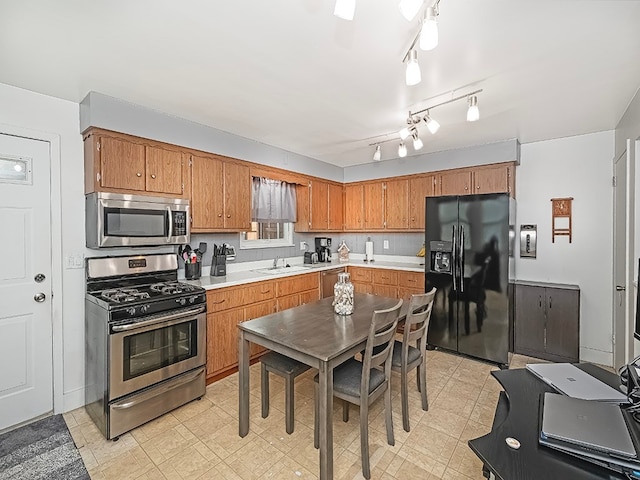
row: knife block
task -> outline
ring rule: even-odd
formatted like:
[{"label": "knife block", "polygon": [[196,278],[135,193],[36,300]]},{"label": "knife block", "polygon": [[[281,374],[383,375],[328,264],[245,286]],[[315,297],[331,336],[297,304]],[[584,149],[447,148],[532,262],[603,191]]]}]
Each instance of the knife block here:
[{"label": "knife block", "polygon": [[194,263],[189,263],[185,264],[185,278],[188,280],[195,280],[201,277],[201,262],[196,262]]},{"label": "knife block", "polygon": [[210,275],[215,277],[220,276],[226,276],[226,255],[213,255],[212,262],[211,271]]}]

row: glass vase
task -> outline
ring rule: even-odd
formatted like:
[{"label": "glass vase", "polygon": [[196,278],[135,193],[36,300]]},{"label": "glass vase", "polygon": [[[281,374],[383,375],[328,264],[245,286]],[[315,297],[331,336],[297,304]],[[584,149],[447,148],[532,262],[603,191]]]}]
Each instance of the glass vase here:
[{"label": "glass vase", "polygon": [[338,280],[334,286],[334,299],[333,304],[335,313],[339,315],[350,315],[354,309],[354,287],[350,280],[350,274],[345,272],[338,274]]}]

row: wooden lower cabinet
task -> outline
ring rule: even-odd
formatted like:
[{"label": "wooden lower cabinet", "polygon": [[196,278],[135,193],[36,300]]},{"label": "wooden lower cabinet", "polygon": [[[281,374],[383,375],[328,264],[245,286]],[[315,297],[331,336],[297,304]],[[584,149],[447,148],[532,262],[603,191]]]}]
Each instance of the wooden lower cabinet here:
[{"label": "wooden lower cabinet", "polygon": [[[318,300],[320,296],[318,271],[271,281],[258,282],[240,286],[216,289],[207,292],[207,378],[211,381],[236,371],[238,363],[238,324],[282,310]],[[250,358],[255,359],[267,350],[258,344],[250,344]]]},{"label": "wooden lower cabinet", "polygon": [[352,282],[354,286],[354,291],[358,293],[371,293],[377,295],[393,298],[402,298],[408,301],[411,295],[424,293],[424,273],[390,269],[386,269],[366,267],[355,267],[349,266],[348,270]]}]

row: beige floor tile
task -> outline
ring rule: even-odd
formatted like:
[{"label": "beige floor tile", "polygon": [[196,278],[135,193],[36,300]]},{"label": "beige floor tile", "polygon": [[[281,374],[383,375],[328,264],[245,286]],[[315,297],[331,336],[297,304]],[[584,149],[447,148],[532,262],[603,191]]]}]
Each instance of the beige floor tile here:
[{"label": "beige floor tile", "polygon": [[[291,435],[286,435],[284,415],[284,382],[279,376],[270,375],[270,416],[261,419],[260,382],[259,362],[250,367],[250,433],[243,439],[238,434],[238,375],[234,374],[208,386],[204,397],[125,434],[117,442],[107,441],[82,408],[66,413],[64,417],[92,479],[107,480],[112,478],[233,480],[304,479],[316,480],[319,473],[319,451],[313,447],[313,403],[315,371],[311,370],[297,377],[295,387],[295,432]],[[409,380],[409,413],[412,431],[404,432],[402,422],[399,373],[393,372],[391,383],[395,446],[387,445],[383,398],[371,405],[369,415],[369,443],[372,478],[379,480],[458,480],[481,479],[481,463],[466,444],[468,440],[489,432],[501,386],[489,373],[496,367],[439,351],[427,351],[427,384],[430,410],[423,412],[413,370]],[[338,480],[362,480],[360,451],[359,408],[351,405],[349,422],[342,422],[342,403],[335,398],[333,412],[334,450],[334,478]],[[528,357],[513,356],[511,367],[532,361]]]}]

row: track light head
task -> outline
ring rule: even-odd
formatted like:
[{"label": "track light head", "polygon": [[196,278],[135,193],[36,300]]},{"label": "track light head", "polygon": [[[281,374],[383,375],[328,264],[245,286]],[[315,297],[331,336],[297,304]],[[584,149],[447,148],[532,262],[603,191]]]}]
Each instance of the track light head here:
[{"label": "track light head", "polygon": [[423,148],[423,143],[421,139],[419,138],[418,133],[416,128],[413,133],[412,135],[413,139],[413,144],[414,150],[418,151],[419,150]]},{"label": "track light head", "polygon": [[472,95],[468,97],[468,103],[469,105],[467,113],[467,121],[470,122],[477,121],[479,118],[479,109],[477,105],[477,95]]},{"label": "track light head", "polygon": [[402,142],[399,144],[398,151],[398,156],[402,158],[406,157],[407,153],[407,149],[406,146],[404,142]]},{"label": "track light head", "polygon": [[334,15],[340,18],[345,20],[352,21],[354,17],[355,10],[356,4],[356,0],[336,0],[334,11]]},{"label": "track light head", "polygon": [[380,161],[381,159],[381,147],[380,145],[376,145],[376,148],[373,156],[373,160],[376,161]]},{"label": "track light head", "polygon": [[438,122],[430,116],[429,112],[426,112],[428,113],[424,116],[424,120],[425,122],[427,127],[432,134],[434,134],[439,130],[440,126],[439,122]]},{"label": "track light head", "polygon": [[417,59],[417,50],[413,49],[409,51],[407,58],[406,74],[405,78],[406,82],[406,85],[411,86],[418,84],[421,80],[421,73],[419,65]]},{"label": "track light head", "polygon": [[426,51],[433,50],[438,44],[438,36],[437,13],[436,8],[432,7],[427,8],[420,33],[420,40],[419,44],[421,49]]}]

